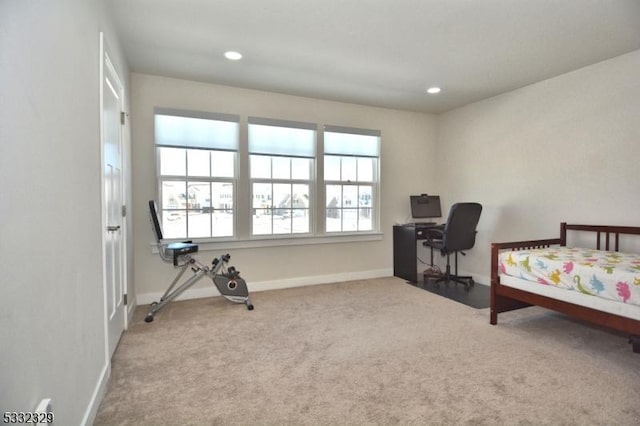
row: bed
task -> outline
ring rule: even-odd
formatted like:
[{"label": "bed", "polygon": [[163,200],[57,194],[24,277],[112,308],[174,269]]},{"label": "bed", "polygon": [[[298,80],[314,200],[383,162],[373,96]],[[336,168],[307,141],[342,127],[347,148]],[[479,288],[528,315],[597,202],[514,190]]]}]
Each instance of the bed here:
[{"label": "bed", "polygon": [[[619,251],[621,238],[628,239],[630,235],[640,235],[640,227],[560,224],[560,238],[513,242],[491,243],[491,295],[490,324],[496,325],[500,313],[534,305],[557,311],[579,319],[622,332],[628,335],[634,352],[640,353],[640,254]],[[582,242],[576,247],[567,246],[567,231],[591,234],[596,243],[584,248]]]}]

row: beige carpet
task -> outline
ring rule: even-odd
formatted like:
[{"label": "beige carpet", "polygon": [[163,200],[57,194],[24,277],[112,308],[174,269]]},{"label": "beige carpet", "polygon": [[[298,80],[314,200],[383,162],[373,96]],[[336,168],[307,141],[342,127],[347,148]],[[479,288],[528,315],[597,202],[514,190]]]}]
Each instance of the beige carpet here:
[{"label": "beige carpet", "polygon": [[150,325],[143,322],[147,306],[137,308],[135,322],[124,335],[115,355],[109,387],[94,424],[99,425],[352,425],[379,424],[442,425],[640,425],[640,355],[632,353],[626,337],[589,326],[536,307],[500,315],[498,326],[488,325],[488,309],[477,310],[406,284],[396,277],[253,293],[254,312],[219,297],[170,303]]}]

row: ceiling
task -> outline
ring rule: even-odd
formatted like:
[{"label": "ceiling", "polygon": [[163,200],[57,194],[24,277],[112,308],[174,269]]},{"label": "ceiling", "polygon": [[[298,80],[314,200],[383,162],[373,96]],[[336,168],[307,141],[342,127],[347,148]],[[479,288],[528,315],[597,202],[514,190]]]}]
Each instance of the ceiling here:
[{"label": "ceiling", "polygon": [[[353,103],[429,113],[439,113],[596,63],[640,48],[640,0],[306,0],[106,0],[111,3],[117,28],[131,71],[156,75]],[[241,52],[244,57],[239,61],[228,61],[222,54],[229,50]],[[427,95],[428,86],[439,86],[443,91],[437,95]]]}]

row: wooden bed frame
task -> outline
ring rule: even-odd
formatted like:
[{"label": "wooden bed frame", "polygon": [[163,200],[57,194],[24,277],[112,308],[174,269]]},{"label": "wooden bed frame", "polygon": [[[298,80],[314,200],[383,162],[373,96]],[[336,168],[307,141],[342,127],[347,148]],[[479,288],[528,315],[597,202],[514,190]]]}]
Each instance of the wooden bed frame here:
[{"label": "wooden bed frame", "polygon": [[491,248],[491,299],[490,324],[496,325],[498,314],[504,312],[534,305],[557,311],[579,319],[626,333],[630,336],[629,341],[632,345],[634,352],[640,353],[640,321],[582,306],[561,300],[528,292],[523,290],[503,285],[500,282],[498,259],[499,252],[506,250],[516,251],[537,248],[545,248],[555,245],[566,246],[566,236],[568,230],[577,231],[587,231],[596,233],[596,250],[619,251],[619,236],[626,234],[640,235],[640,227],[587,225],[573,225],[562,222],[560,226],[560,238],[514,242],[492,243]]}]

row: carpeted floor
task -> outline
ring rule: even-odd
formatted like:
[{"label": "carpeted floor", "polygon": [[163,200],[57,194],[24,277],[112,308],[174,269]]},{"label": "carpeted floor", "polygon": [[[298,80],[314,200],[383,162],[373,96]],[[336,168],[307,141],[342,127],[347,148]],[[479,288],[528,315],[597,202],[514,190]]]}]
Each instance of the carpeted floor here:
[{"label": "carpeted floor", "polygon": [[125,333],[114,357],[110,383],[94,425],[363,425],[367,424],[468,425],[640,425],[640,355],[632,353],[625,337],[535,307],[500,315],[498,326],[488,325],[488,309],[475,309],[407,284],[398,278],[377,279],[253,293],[254,312],[219,297],[171,303],[149,324],[143,322],[147,306],[137,308],[136,321]]}]

